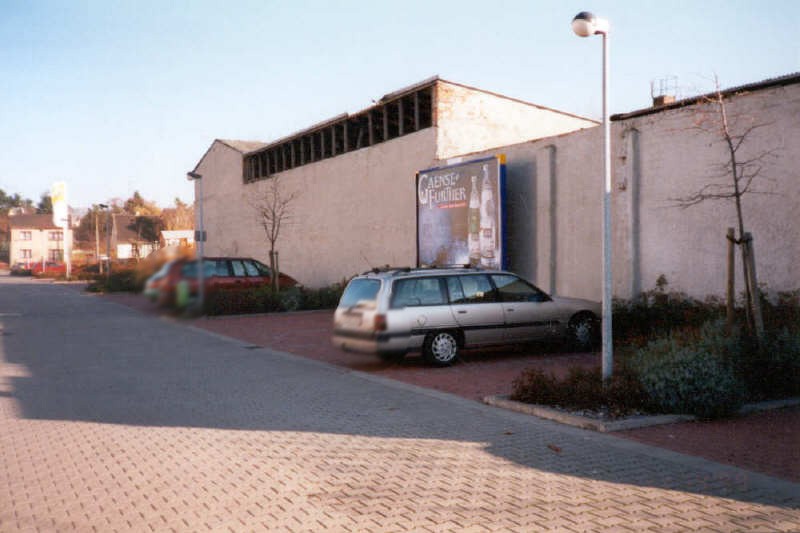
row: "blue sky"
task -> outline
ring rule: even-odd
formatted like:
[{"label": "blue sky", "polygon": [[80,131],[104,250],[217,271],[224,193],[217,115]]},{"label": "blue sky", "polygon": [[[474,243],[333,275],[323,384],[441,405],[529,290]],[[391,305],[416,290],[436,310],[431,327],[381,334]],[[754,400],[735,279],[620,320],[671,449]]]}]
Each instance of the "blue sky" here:
[{"label": "blue sky", "polygon": [[165,207],[178,197],[191,202],[193,192],[185,177],[215,138],[270,141],[336,115],[365,108],[385,94],[438,74],[443,78],[585,116],[600,118],[601,38],[577,38],[569,27],[575,13],[586,9],[611,20],[611,113],[619,113],[649,106],[651,81],[673,76],[686,96],[711,89],[715,73],[724,88],[800,71],[800,54],[795,1],[503,1],[293,1],[1,0],[0,9],[0,189],[38,200],[54,181],[66,181],[70,204],[78,207],[129,196],[135,191]]}]

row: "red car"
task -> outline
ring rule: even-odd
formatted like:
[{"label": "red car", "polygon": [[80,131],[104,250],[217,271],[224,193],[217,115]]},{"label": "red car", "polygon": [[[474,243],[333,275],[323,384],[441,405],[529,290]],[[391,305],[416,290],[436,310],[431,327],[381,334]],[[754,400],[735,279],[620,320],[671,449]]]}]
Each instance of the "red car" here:
[{"label": "red car", "polygon": [[[250,288],[270,286],[272,282],[272,274],[270,268],[257,260],[250,258],[208,257],[203,259],[204,269],[204,287],[206,292],[236,288]],[[188,282],[189,293],[194,296],[197,292],[197,260],[179,259],[166,263],[161,269],[148,279],[145,285],[144,294],[164,307],[176,304],[177,288],[179,283],[184,280]],[[282,272],[279,278],[279,285],[281,289],[297,286],[297,281]]]},{"label": "red car", "polygon": [[42,262],[31,263],[30,269],[32,275],[37,276],[66,274],[66,266],[64,263],[48,262],[42,264]]}]

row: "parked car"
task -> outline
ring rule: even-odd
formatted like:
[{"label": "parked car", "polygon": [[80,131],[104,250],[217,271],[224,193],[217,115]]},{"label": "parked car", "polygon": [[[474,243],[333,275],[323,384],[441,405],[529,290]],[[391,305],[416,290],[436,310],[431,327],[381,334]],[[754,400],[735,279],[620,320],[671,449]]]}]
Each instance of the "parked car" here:
[{"label": "parked car", "polygon": [[[272,273],[269,267],[252,258],[208,257],[203,259],[204,288],[206,292],[236,288],[252,288],[270,286],[272,282]],[[188,295],[193,296],[197,294],[198,260],[178,259],[168,262],[145,282],[144,295],[163,306],[173,306],[178,304],[178,287],[181,282],[185,282]],[[279,287],[286,288],[297,285],[297,281],[282,272],[279,277]]]},{"label": "parked car", "polygon": [[22,276],[27,276],[31,275],[30,265],[20,262],[18,262],[11,266],[10,273],[11,275]]},{"label": "parked car", "polygon": [[31,272],[33,276],[51,275],[66,274],[66,263],[50,262],[45,262],[43,265],[42,262],[36,262],[31,264]]},{"label": "parked car", "polygon": [[404,268],[371,271],[355,277],[347,285],[334,315],[333,344],[343,350],[376,354],[386,360],[402,358],[409,351],[421,350],[425,359],[433,365],[446,366],[454,363],[461,348],[549,339],[565,339],[581,350],[589,349],[597,341],[601,311],[600,302],[550,296],[515,274],[506,271],[471,268],[421,269]]}]

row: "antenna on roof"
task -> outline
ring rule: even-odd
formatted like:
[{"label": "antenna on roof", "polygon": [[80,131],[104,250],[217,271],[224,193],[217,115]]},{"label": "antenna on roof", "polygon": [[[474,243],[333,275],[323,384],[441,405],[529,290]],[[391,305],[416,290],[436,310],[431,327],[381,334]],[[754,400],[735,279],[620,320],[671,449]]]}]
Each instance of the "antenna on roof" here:
[{"label": "antenna on roof", "polygon": [[675,102],[678,97],[678,76],[666,76],[666,77],[654,80],[651,81],[651,96],[654,107],[657,107],[669,104]]}]

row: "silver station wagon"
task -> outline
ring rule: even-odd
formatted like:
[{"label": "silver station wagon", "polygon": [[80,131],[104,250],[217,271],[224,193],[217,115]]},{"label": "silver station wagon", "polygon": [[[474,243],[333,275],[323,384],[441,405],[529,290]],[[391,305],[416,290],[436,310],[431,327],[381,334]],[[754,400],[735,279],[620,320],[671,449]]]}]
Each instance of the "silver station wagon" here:
[{"label": "silver station wagon", "polygon": [[407,352],[421,350],[426,361],[437,366],[447,366],[455,361],[461,348],[513,343],[550,339],[564,339],[580,350],[590,349],[598,336],[601,304],[591,301],[551,296],[511,272],[473,268],[399,268],[370,271],[353,278],[346,287],[334,316],[333,344],[343,350],[376,354],[386,360],[400,360]]}]

